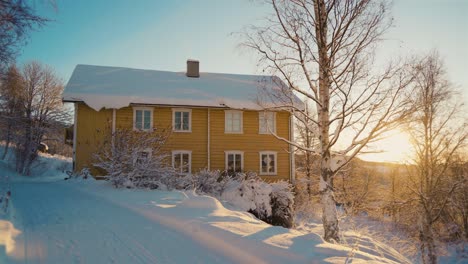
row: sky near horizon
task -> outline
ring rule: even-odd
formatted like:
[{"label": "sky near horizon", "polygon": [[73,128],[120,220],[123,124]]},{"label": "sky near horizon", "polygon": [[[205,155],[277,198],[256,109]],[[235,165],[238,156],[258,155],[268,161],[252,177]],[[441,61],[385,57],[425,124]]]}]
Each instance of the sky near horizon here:
[{"label": "sky near horizon", "polygon": [[[47,1],[33,1],[34,5],[40,14],[53,20],[41,29],[33,33],[17,60],[19,64],[32,60],[38,60],[53,67],[62,79],[67,82],[76,64],[88,64],[174,71],[184,71],[186,60],[190,58],[200,60],[201,71],[252,74],[261,73],[252,54],[237,47],[241,40],[233,33],[241,31],[245,25],[259,23],[270,11],[268,6],[259,4],[251,0],[179,0],[165,1],[143,0],[136,1],[122,0],[76,1],[56,0],[57,10],[47,5]],[[463,92],[465,99],[468,94],[468,0],[395,0],[391,11],[395,21],[378,51],[383,59],[414,54],[424,54],[435,48],[444,60],[450,81]],[[380,154],[379,160],[385,159],[391,161],[392,153],[385,158]]]}]

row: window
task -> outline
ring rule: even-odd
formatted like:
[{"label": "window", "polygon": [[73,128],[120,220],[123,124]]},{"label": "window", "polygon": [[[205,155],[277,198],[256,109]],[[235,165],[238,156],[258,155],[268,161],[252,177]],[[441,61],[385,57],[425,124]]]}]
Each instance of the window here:
[{"label": "window", "polygon": [[242,172],[243,168],[243,152],[239,151],[226,151],[225,154],[225,168],[228,173],[238,172]]},{"label": "window", "polygon": [[189,109],[173,109],[173,131],[178,132],[191,132],[191,110]]},{"label": "window", "polygon": [[134,107],[133,110],[133,126],[134,130],[139,130],[148,131],[152,130],[153,124],[153,108],[145,107]]},{"label": "window", "polygon": [[242,111],[241,111],[227,110],[229,111],[225,111],[225,133],[243,133],[243,128],[242,124],[243,120],[242,116]]},{"label": "window", "polygon": [[270,134],[271,132],[276,133],[276,113],[274,112],[259,112],[259,133],[262,134]]},{"label": "window", "polygon": [[187,174],[191,173],[191,151],[173,151],[172,154],[172,166],[175,168],[176,172],[183,174]]},{"label": "window", "polygon": [[152,152],[151,149],[145,149],[147,150],[140,151],[136,153],[136,157],[134,163],[137,164],[142,164],[147,163],[147,162],[151,157]]},{"label": "window", "polygon": [[260,175],[276,175],[277,173],[277,152],[266,151],[264,152],[260,152]]}]

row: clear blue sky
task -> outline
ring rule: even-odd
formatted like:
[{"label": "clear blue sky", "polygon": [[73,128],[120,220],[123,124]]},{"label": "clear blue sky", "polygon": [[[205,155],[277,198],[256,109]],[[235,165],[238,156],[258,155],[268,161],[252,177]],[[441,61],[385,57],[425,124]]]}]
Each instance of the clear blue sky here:
[{"label": "clear blue sky", "polygon": [[246,0],[227,1],[223,0],[193,1],[178,0],[164,1],[144,0],[132,1],[128,0],[70,1],[58,1],[58,11],[37,4],[45,15],[56,20],[45,27],[39,32],[33,33],[30,42],[24,49],[20,62],[36,59],[53,66],[61,76],[67,80],[76,64],[92,64],[176,71],[183,71],[188,58],[200,59],[202,71],[242,73],[250,73],[255,70],[255,61],[249,59],[248,55],[242,56],[236,46],[239,40],[230,33],[240,31],[244,25],[262,17],[265,13],[261,7]]},{"label": "clear blue sky", "polygon": [[[270,11],[267,6],[258,4],[251,0],[176,0],[168,1],[140,0],[136,1],[124,0],[75,1],[67,0],[57,0],[57,11],[45,5],[46,1],[33,1],[40,13],[54,20],[38,32],[34,32],[18,60],[20,63],[31,60],[38,60],[52,66],[66,82],[76,64],[90,64],[176,71],[184,71],[186,58],[200,59],[202,71],[240,73],[259,73],[252,55],[235,47],[241,41],[230,33],[241,31],[243,26],[261,19]],[[380,49],[382,55],[391,57],[397,54],[420,53],[436,48],[445,60],[450,79],[467,93],[468,89],[468,0],[395,0],[393,14],[396,23],[387,36],[388,40]]]},{"label": "clear blue sky", "polygon": [[[38,60],[53,67],[66,83],[76,64],[89,64],[175,71],[184,71],[186,60],[190,58],[201,60],[201,71],[254,74],[259,73],[253,54],[236,48],[241,39],[230,34],[241,31],[246,24],[257,23],[271,11],[264,5],[260,5],[254,0],[173,0],[169,1],[157,0],[57,0],[58,11],[44,5],[48,0],[33,1],[40,13],[54,20],[38,32],[34,32],[17,61],[21,63],[31,60]],[[395,0],[392,12],[395,22],[384,43],[378,49],[378,55],[383,59],[401,55],[422,54],[437,48],[444,59],[450,80],[465,93],[465,102],[468,95],[468,0]],[[395,161],[395,157],[401,154],[401,140],[397,136],[393,139],[387,139],[381,146],[389,152],[373,156],[365,159]]]}]

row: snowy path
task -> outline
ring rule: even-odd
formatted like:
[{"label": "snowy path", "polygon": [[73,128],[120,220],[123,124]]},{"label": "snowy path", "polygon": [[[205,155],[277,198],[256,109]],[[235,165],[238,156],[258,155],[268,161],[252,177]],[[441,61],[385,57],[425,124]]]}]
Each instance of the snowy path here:
[{"label": "snowy path", "polygon": [[[253,263],[272,262],[283,263],[292,259],[301,262],[306,261],[285,250],[253,240],[248,240],[237,235],[205,224],[201,221],[189,220],[172,210],[170,205],[155,206],[150,203],[137,203],[142,199],[126,199],[133,193],[127,192],[125,201],[117,199],[110,201],[100,194],[93,195],[94,190],[84,191],[74,187],[68,182],[50,182],[48,183],[12,183],[13,203],[13,214],[15,226],[21,233],[16,239],[14,250],[7,255],[5,261],[9,263],[230,263]],[[103,189],[118,194],[115,190]],[[143,193],[136,192],[134,196],[139,196]],[[147,197],[149,192],[143,192]],[[176,202],[181,202],[177,197]]]},{"label": "snowy path", "polygon": [[[20,226],[16,227],[23,233],[17,239],[17,245],[11,263],[123,263],[194,262],[198,259],[202,259],[212,262],[219,262],[222,258],[216,255],[210,256],[203,255],[203,248],[199,247],[194,243],[189,241],[182,235],[162,227],[159,223],[149,220],[134,213],[127,209],[108,202],[91,195],[85,195],[79,191],[66,185],[51,183],[14,183],[12,186],[13,204]],[[188,254],[169,255],[178,249],[189,247],[194,249]],[[145,244],[140,243],[141,239]]]}]

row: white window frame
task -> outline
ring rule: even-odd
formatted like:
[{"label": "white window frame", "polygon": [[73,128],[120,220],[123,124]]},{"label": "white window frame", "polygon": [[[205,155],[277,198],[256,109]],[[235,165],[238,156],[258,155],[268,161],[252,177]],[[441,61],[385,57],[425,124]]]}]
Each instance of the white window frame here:
[{"label": "white window frame", "polygon": [[[152,107],[133,107],[133,130],[138,131],[151,131],[153,130],[153,126],[154,108]],[[142,127],[144,127],[144,111],[150,110],[150,128],[148,129],[143,129],[145,128],[140,129],[136,127],[136,112],[137,110],[141,110],[143,114],[142,117]]]},{"label": "white window frame", "polygon": [[[237,110],[225,110],[225,133],[230,134],[243,134],[243,111]],[[228,114],[239,114],[240,116],[240,131],[229,131],[227,130],[228,118]],[[231,122],[232,124],[232,119]]]},{"label": "white window frame", "polygon": [[235,155],[240,154],[241,156],[241,171],[244,171],[244,152],[242,151],[235,150],[231,150],[229,151],[225,151],[225,171],[228,171],[228,155]]},{"label": "white window frame", "polygon": [[[192,109],[180,108],[172,108],[172,127],[173,132],[191,133],[192,131]],[[189,114],[189,129],[187,130],[177,130],[175,126],[175,116],[176,112],[183,112],[181,113],[188,112]],[[183,118],[183,114],[181,117]],[[182,123],[182,118],[181,121]]]},{"label": "white window frame", "polygon": [[189,160],[188,167],[189,165],[188,173],[183,173],[179,171],[176,171],[176,173],[181,174],[191,174],[192,160],[192,151],[188,150],[175,150],[173,151],[172,152],[171,158],[172,160],[172,166],[175,170],[176,168],[174,167],[175,163],[175,155],[188,154],[189,156]]},{"label": "white window frame", "polygon": [[[259,134],[269,134],[276,133],[276,112],[266,111],[262,111],[264,112],[259,112]],[[273,124],[269,124],[268,119],[266,119],[266,115],[270,115],[270,113],[273,117]],[[262,124],[265,124],[265,129],[263,132],[262,128]]]},{"label": "white window frame", "polygon": [[[277,165],[278,157],[277,152],[273,151],[262,151],[260,152],[259,153],[259,175],[277,175],[278,171],[277,172],[278,163]],[[274,171],[273,173],[269,172],[263,172],[262,169],[262,155],[271,155],[273,154],[274,156]]]},{"label": "white window frame", "polygon": [[137,151],[136,156],[134,158],[133,165],[135,166],[137,162],[139,157],[138,158],[138,154],[141,152],[145,152],[148,153],[148,157],[146,158],[151,159],[152,155],[152,150],[151,148],[147,148],[142,150]]}]

